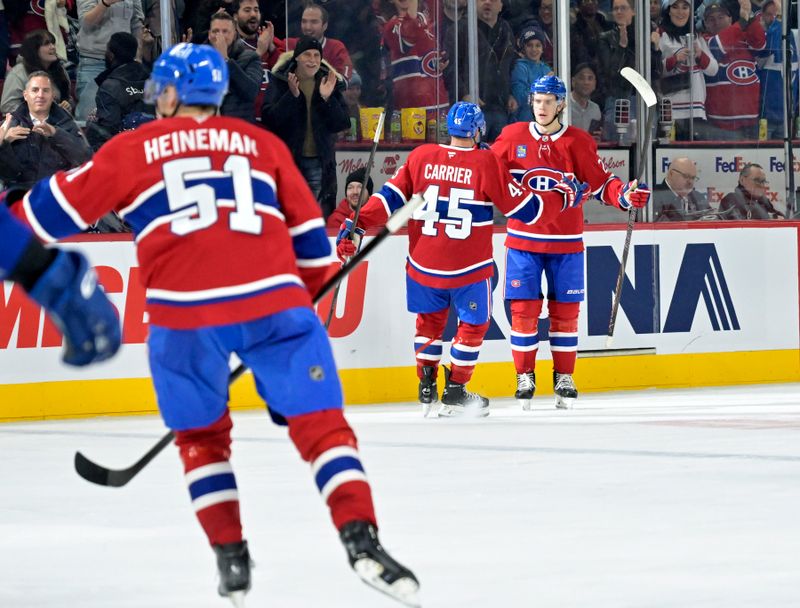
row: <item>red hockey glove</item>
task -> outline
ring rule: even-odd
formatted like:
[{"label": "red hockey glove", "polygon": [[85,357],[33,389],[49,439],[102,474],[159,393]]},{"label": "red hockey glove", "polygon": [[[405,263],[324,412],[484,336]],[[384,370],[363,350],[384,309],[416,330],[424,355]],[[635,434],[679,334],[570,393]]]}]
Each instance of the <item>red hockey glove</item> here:
[{"label": "red hockey glove", "polygon": [[353,229],[353,220],[347,219],[341,226],[336,241],[337,249],[336,247],[337,256],[343,264],[350,258],[355,255],[360,248],[361,238],[365,232],[362,228],[357,228]]},{"label": "red hockey glove", "polygon": [[564,197],[564,203],[562,207],[562,211],[569,209],[580,207],[585,200],[585,195],[589,188],[589,184],[580,182],[573,173],[565,173],[561,181],[556,184],[553,189],[561,193]]},{"label": "red hockey glove", "polygon": [[619,198],[620,208],[627,210],[632,206],[636,208],[641,208],[647,205],[651,196],[651,192],[645,183],[639,184],[637,180],[633,180],[624,186]]}]

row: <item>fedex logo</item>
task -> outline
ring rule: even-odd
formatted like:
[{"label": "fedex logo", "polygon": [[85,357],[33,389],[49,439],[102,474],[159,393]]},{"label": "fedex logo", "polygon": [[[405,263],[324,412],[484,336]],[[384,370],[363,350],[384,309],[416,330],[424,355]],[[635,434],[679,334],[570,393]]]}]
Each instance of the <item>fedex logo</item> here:
[{"label": "fedex logo", "polygon": [[[769,163],[769,172],[785,172],[785,163],[782,157],[770,156]],[[800,171],[800,159],[795,159],[793,165],[795,173],[796,172]]]},{"label": "fedex logo", "polygon": [[717,156],[715,159],[715,169],[717,172],[728,173],[737,173],[741,171],[745,163],[744,159],[740,156],[736,156],[731,160],[725,160],[722,156]]}]

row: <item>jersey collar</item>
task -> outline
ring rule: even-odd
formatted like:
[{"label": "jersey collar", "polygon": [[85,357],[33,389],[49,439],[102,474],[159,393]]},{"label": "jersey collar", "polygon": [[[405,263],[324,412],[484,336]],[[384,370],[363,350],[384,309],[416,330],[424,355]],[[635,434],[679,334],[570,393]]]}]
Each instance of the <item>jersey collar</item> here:
[{"label": "jersey collar", "polygon": [[529,131],[532,137],[537,141],[541,140],[545,135],[551,141],[555,141],[563,135],[566,130],[566,125],[562,124],[560,128],[556,132],[550,133],[540,133],[537,128],[535,121],[529,121]]}]

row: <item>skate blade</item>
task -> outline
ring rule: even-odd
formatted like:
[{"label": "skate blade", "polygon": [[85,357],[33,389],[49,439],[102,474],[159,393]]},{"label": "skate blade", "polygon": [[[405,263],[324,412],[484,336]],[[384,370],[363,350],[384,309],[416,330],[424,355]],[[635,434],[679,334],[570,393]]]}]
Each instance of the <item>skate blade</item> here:
[{"label": "skate blade", "polygon": [[490,410],[489,406],[483,407],[462,407],[458,406],[442,405],[442,406],[438,413],[438,417],[453,418],[483,418],[489,416]]},{"label": "skate blade", "polygon": [[383,567],[375,561],[369,558],[363,558],[353,563],[353,568],[359,576],[366,584],[408,606],[416,608],[420,608],[421,605],[419,595],[419,584],[412,579],[407,577],[399,579],[390,585],[381,578]]},{"label": "skate blade", "polygon": [[422,412],[424,418],[432,417],[436,417],[438,414],[438,407],[439,403],[435,401],[430,403],[422,403]]},{"label": "skate blade", "polygon": [[518,403],[520,404],[523,411],[532,411],[533,408],[531,399],[518,399]]},{"label": "skate blade", "polygon": [[235,608],[245,608],[244,600],[246,593],[245,591],[236,591],[229,593],[227,597],[229,598]]},{"label": "skate blade", "polygon": [[567,410],[572,409],[575,402],[577,398],[570,398],[560,397],[556,399],[556,405],[555,403],[557,409],[562,409]]}]

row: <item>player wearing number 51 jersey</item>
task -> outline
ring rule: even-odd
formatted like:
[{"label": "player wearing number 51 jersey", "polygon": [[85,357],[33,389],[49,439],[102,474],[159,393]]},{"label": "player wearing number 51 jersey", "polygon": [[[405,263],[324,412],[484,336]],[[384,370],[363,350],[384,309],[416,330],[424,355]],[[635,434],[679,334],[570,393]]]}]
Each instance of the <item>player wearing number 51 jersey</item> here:
[{"label": "player wearing number 51 jersey", "polygon": [[341,389],[328,338],[312,307],[310,295],[320,288],[330,262],[330,247],[319,208],[285,145],[272,134],[240,120],[215,115],[228,88],[227,64],[213,48],[180,43],[159,57],[145,92],[161,119],[111,139],[87,165],[37,184],[25,198],[21,213],[41,239],[51,241],[80,231],[113,208],[133,226],[150,319],[148,346],[151,371],[163,419],[175,433],[194,510],[215,552],[220,576],[219,591],[240,606],[250,585],[250,553],[243,539],[236,480],[229,460],[232,422],[227,411],[229,360],[234,352],[253,371],[258,392],[268,404],[274,421],[288,425],[289,435],[303,458],[311,463],[314,479],[345,545],[351,564],[366,582],[399,599],[415,606],[418,584],[413,574],[388,556],[378,541],[371,491],[358,453],[356,437],[343,416]]},{"label": "player wearing number 51 jersey", "polygon": [[[582,189],[569,179],[555,185],[553,190],[535,192],[521,186],[490,151],[477,148],[474,142],[484,128],[483,112],[474,103],[458,102],[449,111],[447,119],[451,145],[423,145],[411,152],[406,162],[384,186],[366,202],[359,216],[359,228],[381,224],[416,193],[422,194],[426,204],[409,220],[409,253],[407,261],[407,308],[417,314],[415,345],[420,400],[426,415],[437,398],[435,380],[442,353],[442,338],[451,302],[455,305],[459,319],[458,329],[450,350],[451,372],[445,374],[447,384],[442,397],[441,416],[461,414],[474,408],[482,415],[488,415],[488,400],[465,390],[465,386],[471,377],[490,318],[491,300],[493,210],[495,206],[507,216],[525,225],[542,224],[552,220],[564,209],[580,202]],[[342,255],[352,254],[354,248],[350,241],[340,239],[339,248]]]}]

